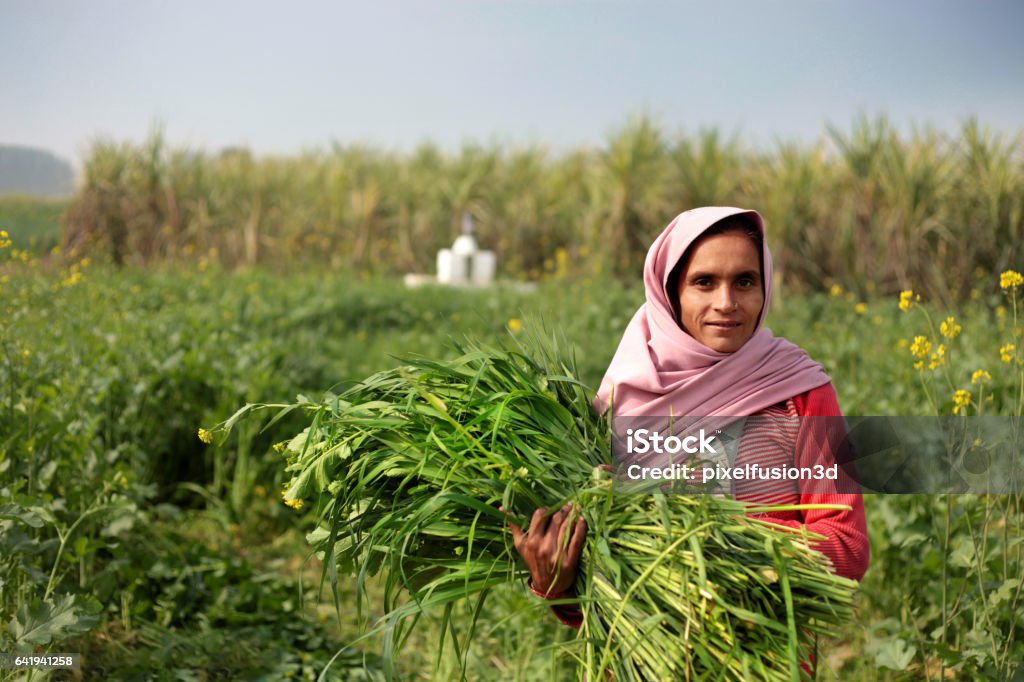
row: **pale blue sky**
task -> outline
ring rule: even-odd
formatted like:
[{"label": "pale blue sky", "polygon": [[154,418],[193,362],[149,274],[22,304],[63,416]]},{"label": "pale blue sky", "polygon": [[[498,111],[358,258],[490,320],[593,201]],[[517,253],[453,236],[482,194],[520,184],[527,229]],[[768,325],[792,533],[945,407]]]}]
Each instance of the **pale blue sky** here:
[{"label": "pale blue sky", "polygon": [[72,159],[99,134],[140,140],[158,119],[173,142],[211,149],[242,144],[261,152],[285,152],[359,140],[390,149],[407,149],[428,138],[453,149],[466,140],[551,144],[555,149],[581,144],[597,145],[632,115],[648,111],[668,132],[714,125],[754,142],[816,138],[828,121],[847,128],[858,112],[887,114],[900,125],[929,122],[949,131],[970,114],[1000,131],[1024,131],[1024,2],[1017,0],[849,2],[761,0],[706,2],[464,0],[265,3],[260,2],[0,0],[0,142],[43,146]]}]

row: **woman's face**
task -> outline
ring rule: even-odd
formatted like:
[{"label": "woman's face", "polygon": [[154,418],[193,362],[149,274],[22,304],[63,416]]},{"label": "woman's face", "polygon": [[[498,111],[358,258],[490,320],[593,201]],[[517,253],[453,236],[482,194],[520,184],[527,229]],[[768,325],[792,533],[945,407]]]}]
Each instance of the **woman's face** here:
[{"label": "woman's face", "polygon": [[753,336],[764,302],[764,293],[761,281],[761,264],[758,250],[750,238],[742,232],[734,231],[711,236],[701,241],[693,251],[688,265],[680,277],[678,292],[682,325],[685,331],[702,344],[716,351],[730,353],[738,350]]}]

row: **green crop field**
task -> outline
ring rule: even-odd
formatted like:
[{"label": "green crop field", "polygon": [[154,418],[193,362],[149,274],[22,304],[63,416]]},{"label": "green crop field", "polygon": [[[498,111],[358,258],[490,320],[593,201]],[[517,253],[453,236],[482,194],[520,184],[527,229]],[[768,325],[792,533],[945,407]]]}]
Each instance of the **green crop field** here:
[{"label": "green crop field", "polygon": [[[58,271],[10,258],[2,269],[0,344],[0,582],[0,650],[80,651],[92,671],[127,680],[162,675],[167,679],[313,678],[339,650],[329,679],[376,679],[383,669],[379,638],[358,639],[375,615],[373,593],[358,612],[351,582],[342,578],[337,612],[328,587],[320,595],[320,567],[303,540],[313,517],[282,505],[283,461],[271,446],[299,425],[286,419],[262,433],[258,423],[243,423],[222,446],[204,446],[197,428],[214,425],[248,402],[289,401],[300,393],[315,396],[396,363],[395,356],[451,357],[452,341],[467,337],[497,343],[540,323],[559,328],[575,349],[584,380],[594,387],[642,293],[611,281],[551,280],[530,294],[503,287],[480,291],[407,290],[395,281],[315,274],[227,273],[216,268],[118,272],[81,263]],[[964,678],[986,679],[1020,660],[1021,499],[1017,497],[900,496],[867,498],[874,560],[858,595],[858,614],[841,640],[822,645],[824,679],[936,679],[943,664]],[[954,389],[967,390],[987,412],[1016,413],[1021,368],[1012,349],[1016,308],[993,274],[978,279],[971,301],[954,314],[959,333],[929,329],[925,311],[938,323],[949,313],[917,304],[902,312],[896,298],[861,300],[837,288],[811,295],[779,296],[768,325],[808,349],[831,373],[848,414],[923,414],[952,412]],[[567,661],[555,659],[546,645],[569,635],[524,588],[492,595],[466,662],[469,679],[562,679],[573,673]],[[427,614],[402,652],[397,668],[405,679],[445,679],[458,674],[458,655],[447,650],[437,659],[437,614]],[[944,346],[942,367],[914,369],[917,335]],[[987,369],[986,402],[971,374]],[[920,379],[935,380],[928,394]]]},{"label": "green crop field", "polygon": [[[995,136],[973,121],[951,136],[925,128],[903,137],[883,118],[836,130],[812,145],[754,152],[712,130],[674,138],[642,118],[613,135],[604,149],[554,155],[540,148],[513,151],[471,146],[451,155],[427,144],[407,156],[354,146],[289,158],[256,158],[243,149],[217,155],[169,147],[158,132],[141,145],[99,141],[87,156],[78,193],[68,202],[0,198],[0,653],[81,652],[83,671],[52,679],[382,679],[559,680],[576,678],[576,667],[557,644],[573,637],[524,586],[496,588],[478,613],[474,603],[424,613],[399,652],[385,651],[387,637],[374,630],[386,599],[386,580],[326,573],[305,537],[316,529],[317,510],[282,499],[287,461],[280,444],[306,426],[297,410],[272,424],[262,411],[238,422],[224,441],[206,436],[245,404],[320,400],[410,356],[450,360],[463,339],[500,347],[539,329],[558,331],[590,390],[597,386],[629,319],[643,300],[639,273],[646,245],[679,209],[722,202],[764,208],[778,279],[767,326],[804,348],[829,371],[847,415],[1021,415],[1024,411],[1024,281],[1020,276],[1024,225],[1023,139]],[[873,560],[856,596],[856,615],[819,652],[819,678],[828,680],[1019,679],[1024,653],[1024,512],[1021,495],[880,495],[865,497]],[[499,276],[538,284],[473,290],[403,287],[398,274],[429,270],[437,247],[450,244],[464,211],[476,216],[481,244],[498,252]],[[473,643],[462,651],[453,631],[476,619]],[[46,679],[45,675],[0,670],[0,679]]]},{"label": "green crop field", "polygon": [[7,230],[12,236],[12,248],[34,255],[47,253],[60,245],[61,239],[60,218],[68,203],[67,199],[45,199],[20,195],[2,195],[0,199],[0,229]]}]

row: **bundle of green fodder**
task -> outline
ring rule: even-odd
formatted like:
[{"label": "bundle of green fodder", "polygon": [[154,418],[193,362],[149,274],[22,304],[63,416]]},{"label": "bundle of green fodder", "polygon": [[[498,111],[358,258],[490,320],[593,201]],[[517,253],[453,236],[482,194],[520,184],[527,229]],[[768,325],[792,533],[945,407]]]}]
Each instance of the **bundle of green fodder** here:
[{"label": "bundle of green fodder", "polygon": [[771,511],[710,495],[616,494],[611,477],[594,466],[611,463],[609,424],[593,411],[587,389],[575,377],[574,365],[548,343],[510,350],[470,346],[454,361],[407,360],[405,366],[373,375],[352,388],[318,403],[303,401],[283,409],[307,409],[312,423],[285,446],[291,480],[284,493],[286,501],[314,503],[321,525],[309,538],[325,561],[324,573],[334,581],[339,570],[353,573],[361,586],[368,575],[384,574],[386,630],[394,639],[389,648],[394,652],[425,609],[440,609],[448,619],[456,601],[483,600],[491,588],[527,577],[512,544],[508,524],[510,516],[525,528],[534,509],[572,504],[586,517],[589,529],[577,584],[578,603],[584,617],[576,639],[564,645],[586,679],[644,680],[721,679],[798,679],[816,636],[832,634],[834,625],[850,615],[854,582],[831,574],[825,558],[806,544],[815,537],[787,532],[746,514]]}]

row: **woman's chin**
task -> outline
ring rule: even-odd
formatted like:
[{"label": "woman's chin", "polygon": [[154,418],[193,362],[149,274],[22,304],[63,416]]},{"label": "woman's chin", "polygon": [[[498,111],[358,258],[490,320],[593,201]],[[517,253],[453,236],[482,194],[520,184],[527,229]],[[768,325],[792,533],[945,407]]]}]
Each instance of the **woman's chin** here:
[{"label": "woman's chin", "polygon": [[738,351],[749,339],[749,335],[742,335],[734,332],[732,333],[717,333],[707,334],[699,340],[702,344],[709,348],[718,352],[727,353],[732,353]]}]

